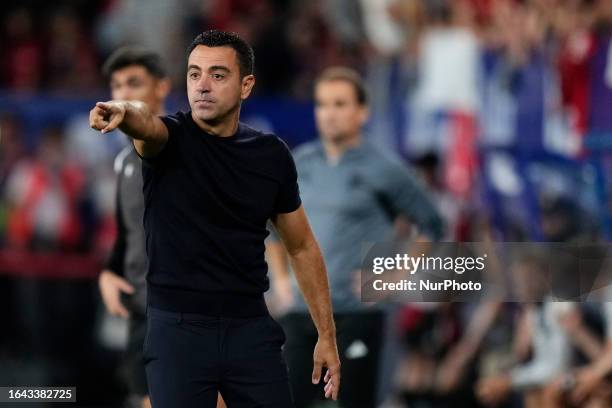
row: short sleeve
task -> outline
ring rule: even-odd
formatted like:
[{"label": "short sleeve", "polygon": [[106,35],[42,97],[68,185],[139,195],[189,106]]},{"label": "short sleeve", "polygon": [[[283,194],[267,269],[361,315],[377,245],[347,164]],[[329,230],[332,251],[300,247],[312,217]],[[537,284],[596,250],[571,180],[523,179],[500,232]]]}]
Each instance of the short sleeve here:
[{"label": "short sleeve", "polygon": [[282,180],[275,204],[274,213],[289,213],[298,209],[301,205],[301,201],[297,179],[297,171],[295,162],[286,144],[282,141],[282,145],[281,153],[283,157],[278,161],[284,164],[281,166],[281,180]]},{"label": "short sleeve", "polygon": [[136,150],[136,154],[147,164],[155,166],[160,165],[164,162],[166,157],[172,154],[173,151],[176,150],[176,144],[178,143],[183,122],[183,113],[179,112],[173,115],[162,116],[158,116],[168,130],[168,139],[160,152],[153,156],[149,157],[142,157]]}]

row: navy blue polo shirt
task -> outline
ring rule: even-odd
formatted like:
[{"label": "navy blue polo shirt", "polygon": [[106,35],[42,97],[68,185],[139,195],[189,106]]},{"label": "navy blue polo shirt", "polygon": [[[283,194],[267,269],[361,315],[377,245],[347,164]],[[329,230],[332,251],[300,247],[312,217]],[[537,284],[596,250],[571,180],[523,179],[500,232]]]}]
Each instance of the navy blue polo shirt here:
[{"label": "navy blue polo shirt", "polygon": [[293,212],[301,205],[295,164],[287,145],[275,135],[262,133],[240,123],[235,134],[228,137],[214,136],[201,129],[193,120],[190,112],[179,112],[175,115],[160,117],[168,129],[169,137],[162,151],[152,158],[143,158],[144,223],[149,267],[147,276],[148,304],[159,309],[216,316],[255,316],[267,313],[263,294],[269,287],[264,241],[268,234],[265,223],[276,214]]}]

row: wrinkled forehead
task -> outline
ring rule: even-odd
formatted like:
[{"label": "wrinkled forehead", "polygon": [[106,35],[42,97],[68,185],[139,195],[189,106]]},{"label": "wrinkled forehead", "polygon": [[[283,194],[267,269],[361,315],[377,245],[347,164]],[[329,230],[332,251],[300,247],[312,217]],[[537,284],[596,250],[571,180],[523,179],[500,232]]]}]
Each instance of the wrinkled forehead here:
[{"label": "wrinkled forehead", "polygon": [[203,71],[206,71],[213,67],[225,67],[230,71],[238,71],[239,67],[237,54],[235,50],[228,46],[210,47],[202,45],[197,45],[188,57],[188,68],[199,69]]}]

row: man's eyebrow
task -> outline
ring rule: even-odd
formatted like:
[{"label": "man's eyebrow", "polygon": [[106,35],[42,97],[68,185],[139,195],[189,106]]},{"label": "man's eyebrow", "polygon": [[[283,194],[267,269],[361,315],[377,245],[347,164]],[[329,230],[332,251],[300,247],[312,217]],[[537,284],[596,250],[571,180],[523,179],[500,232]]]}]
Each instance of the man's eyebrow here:
[{"label": "man's eyebrow", "polygon": [[229,68],[225,66],[219,65],[215,65],[208,68],[208,70],[209,72],[218,70],[222,70],[228,72],[228,73],[231,72]]},{"label": "man's eyebrow", "polygon": [[200,72],[201,70],[201,68],[199,66],[192,64],[191,63],[188,67],[188,70],[195,69],[199,70]]}]

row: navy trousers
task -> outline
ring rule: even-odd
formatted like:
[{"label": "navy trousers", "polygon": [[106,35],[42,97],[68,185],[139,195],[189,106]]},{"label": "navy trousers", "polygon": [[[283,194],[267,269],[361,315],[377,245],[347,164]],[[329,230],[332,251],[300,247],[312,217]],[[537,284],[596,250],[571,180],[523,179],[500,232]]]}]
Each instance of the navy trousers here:
[{"label": "navy trousers", "polygon": [[147,328],[143,348],[147,379],[153,408],[215,408],[218,390],[229,408],[293,408],[286,364],[283,358],[281,348],[286,339],[282,328],[269,314],[257,317],[241,318],[219,317],[170,312],[149,307],[147,311]]}]

